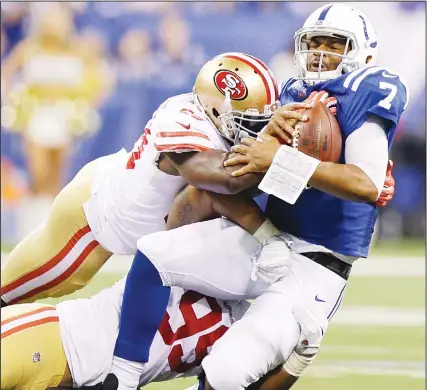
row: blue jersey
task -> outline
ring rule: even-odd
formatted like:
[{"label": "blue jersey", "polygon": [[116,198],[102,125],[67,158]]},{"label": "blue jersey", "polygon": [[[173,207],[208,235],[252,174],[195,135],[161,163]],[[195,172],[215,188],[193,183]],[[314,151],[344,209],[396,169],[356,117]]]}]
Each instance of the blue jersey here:
[{"label": "blue jersey", "polygon": [[[293,206],[273,196],[269,196],[266,211],[268,216],[278,228],[314,244],[321,245],[335,252],[345,255],[359,257],[367,257],[377,215],[376,205],[343,200],[312,188],[303,192]],[[340,162],[345,163],[344,152],[345,142],[348,136],[362,125],[370,114],[384,119],[389,145],[391,147],[399,119],[407,105],[408,97],[407,89],[398,76],[381,67],[369,67],[352,72],[331,80],[311,85],[301,80],[291,79],[281,88],[280,99],[282,104],[293,102],[302,102],[314,91],[324,90],[337,99],[337,118],[342,133],[343,145]]]}]

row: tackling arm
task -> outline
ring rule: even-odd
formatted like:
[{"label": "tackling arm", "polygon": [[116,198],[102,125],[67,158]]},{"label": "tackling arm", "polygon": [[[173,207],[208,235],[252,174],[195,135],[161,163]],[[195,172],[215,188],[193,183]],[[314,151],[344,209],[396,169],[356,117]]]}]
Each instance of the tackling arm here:
[{"label": "tackling arm", "polygon": [[229,158],[230,153],[218,150],[210,150],[202,152],[192,152],[178,153],[170,152],[165,154],[183,178],[190,184],[198,188],[224,194],[235,194],[242,191],[259,184],[263,176],[262,174],[254,173],[238,177],[231,176],[231,173],[240,167],[225,167],[223,162]]},{"label": "tackling arm", "polygon": [[280,232],[264,214],[252,198],[244,194],[227,195],[201,190],[188,185],[174,200],[167,221],[167,228],[172,229],[185,225],[222,216],[240,226],[251,234],[261,245],[261,251],[253,262],[252,278],[259,279],[271,284],[284,277],[289,273],[291,259],[287,242],[280,237]]},{"label": "tackling arm", "polygon": [[254,200],[251,198],[240,194],[236,195],[229,195],[219,194],[204,190],[200,190],[188,184],[176,197],[171,208],[168,218],[167,225],[168,230],[180,227],[185,225],[223,216],[247,230],[250,234],[255,234],[266,220],[266,218]]}]

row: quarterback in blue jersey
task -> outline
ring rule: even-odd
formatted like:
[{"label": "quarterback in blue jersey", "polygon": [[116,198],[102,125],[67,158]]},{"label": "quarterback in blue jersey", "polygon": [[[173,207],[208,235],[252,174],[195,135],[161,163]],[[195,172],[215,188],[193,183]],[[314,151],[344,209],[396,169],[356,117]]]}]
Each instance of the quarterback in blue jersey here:
[{"label": "quarterback in blue jersey", "polygon": [[[374,204],[382,190],[388,162],[388,152],[392,144],[398,122],[408,102],[408,90],[400,77],[382,66],[366,66],[375,63],[377,53],[377,43],[374,29],[365,16],[343,4],[326,5],[314,12],[296,34],[296,60],[299,76],[286,82],[281,89],[280,98],[282,104],[303,101],[315,91],[325,91],[337,101],[337,118],[342,133],[343,145],[340,163],[320,162],[306,183],[313,188],[303,192],[293,206],[274,196],[270,196],[267,205],[267,214],[278,228],[310,243],[323,247],[350,262],[357,258],[367,257],[378,210]],[[275,158],[280,158],[280,149],[289,148],[268,135],[282,135],[287,142],[290,138],[289,127],[282,125],[287,113],[279,109],[270,122],[263,143],[244,138],[243,145],[235,146],[233,150],[242,154],[229,160],[226,165],[248,163],[245,167],[233,174],[237,176],[250,172],[267,172]],[[344,12],[353,12],[356,18],[348,19],[343,18]]]},{"label": "quarterback in blue jersey", "polygon": [[[276,112],[262,137],[264,142],[245,137],[233,150],[239,154],[226,161],[227,166],[246,164],[234,172],[233,177],[252,172],[266,173],[259,187],[276,194],[268,199],[266,212],[268,217],[281,232],[279,239],[289,241],[289,265],[269,263],[269,276],[277,270],[279,277],[256,298],[249,314],[227,332],[203,361],[203,369],[206,375],[207,389],[230,390],[246,388],[273,368],[282,367],[296,379],[312,361],[291,358],[300,334],[300,328],[291,313],[293,306],[306,299],[319,307],[330,321],[340,307],[353,262],[360,257],[367,257],[377,213],[375,204],[383,188],[388,164],[388,152],[393,140],[396,126],[408,100],[408,91],[399,77],[386,69],[375,66],[378,46],[375,30],[366,16],[350,6],[343,4],[330,4],[316,10],[295,35],[298,76],[285,83],[280,94],[281,103],[302,102],[314,92],[336,99],[337,118],[342,132],[343,145],[340,163],[321,162],[280,143],[274,136],[281,136],[285,141],[291,139],[295,130],[290,121],[296,117],[286,106]],[[225,294],[235,290],[240,273],[226,267],[234,262],[244,266],[246,260],[253,257],[255,244],[242,229],[236,229],[227,220],[215,219],[210,221],[144,237],[138,243],[139,263],[150,261],[161,274],[164,286],[176,285],[214,296],[218,291],[216,284],[229,287],[220,291]],[[287,187],[275,182],[271,189],[265,180],[281,169],[288,171],[294,169],[300,172],[300,188],[311,187],[301,193],[292,206],[284,200],[288,198]],[[113,370],[119,377],[119,388],[128,388],[138,374],[143,360],[135,361],[131,353],[122,353],[113,361]],[[131,349],[133,341],[123,333],[117,341]],[[296,166],[290,166],[289,159],[284,158],[288,150],[292,150]],[[255,269],[263,262],[256,258],[253,265]],[[149,310],[143,314],[150,318]]]},{"label": "quarterback in blue jersey", "polygon": [[[293,206],[276,196],[269,195],[266,214],[281,231],[289,233],[295,245],[303,255],[345,279],[349,277],[351,265],[357,258],[367,257],[377,215],[376,202],[382,190],[384,180],[390,168],[388,156],[399,120],[408,103],[409,92],[401,78],[386,68],[375,66],[378,46],[375,30],[365,15],[345,4],[328,4],[316,10],[295,35],[295,58],[298,71],[298,76],[287,81],[281,88],[280,99],[282,104],[303,101],[317,92],[336,99],[337,119],[342,133],[343,145],[339,163],[317,162],[314,170],[304,179],[311,188],[304,190]],[[289,122],[292,116],[284,106],[274,114],[261,142],[248,138],[242,140],[242,144],[234,146],[233,151],[241,154],[230,159],[225,165],[248,164],[233,174],[237,176],[251,172],[267,173],[271,169],[287,169],[289,162],[280,158],[281,150],[288,148],[272,136],[278,136],[289,144],[295,131]],[[232,350],[221,344],[222,350],[214,349],[210,358],[222,359]],[[232,342],[230,333],[227,341]],[[210,364],[203,364],[210,370]],[[302,155],[302,163],[306,161]]]},{"label": "quarterback in blue jersey", "polygon": [[[407,103],[407,90],[398,76],[381,67],[368,67],[338,77],[334,79],[311,84],[303,80],[293,78],[283,86],[280,96],[282,103],[303,100],[314,91],[325,91],[337,100],[337,119],[340,125],[343,141],[342,153],[339,164],[320,162],[312,176],[308,179],[308,183],[312,188],[303,192],[294,205],[289,204],[274,196],[270,196],[267,205],[267,213],[275,225],[281,229],[314,244],[323,246],[337,253],[355,258],[367,257],[370,243],[377,215],[376,201],[382,190],[388,161],[388,151],[392,144],[399,119]],[[236,157],[225,163],[229,166],[246,161],[248,165],[233,174],[238,175],[248,172],[267,172],[279,148],[289,148],[282,145],[274,138],[266,136],[263,144],[250,139],[243,139],[243,145],[235,146],[233,150],[242,153],[245,157]],[[280,122],[273,118],[267,130],[271,134],[278,134],[276,127]],[[280,110],[274,115],[280,117]]]}]

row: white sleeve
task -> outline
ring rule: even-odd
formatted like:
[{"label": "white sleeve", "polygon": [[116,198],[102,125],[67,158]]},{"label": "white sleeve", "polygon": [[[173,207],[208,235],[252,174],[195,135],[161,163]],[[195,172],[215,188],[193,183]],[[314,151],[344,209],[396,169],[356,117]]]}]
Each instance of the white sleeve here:
[{"label": "white sleeve", "polygon": [[345,163],[355,165],[362,169],[375,185],[378,191],[377,199],[382,191],[384,183],[388,160],[388,140],[386,135],[384,122],[381,118],[373,116],[369,116],[367,121],[364,122],[361,127],[356,130],[347,138],[345,146]]}]

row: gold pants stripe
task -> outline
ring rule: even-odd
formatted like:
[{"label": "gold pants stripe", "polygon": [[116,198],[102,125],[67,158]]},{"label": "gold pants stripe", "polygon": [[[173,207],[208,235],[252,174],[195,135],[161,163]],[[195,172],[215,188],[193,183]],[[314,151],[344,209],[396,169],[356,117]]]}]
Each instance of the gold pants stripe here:
[{"label": "gold pants stripe", "polygon": [[99,244],[89,226],[82,205],[91,197],[91,186],[99,160],[95,160],[85,166],[67,186],[56,197],[49,215],[46,220],[19,243],[9,255],[1,272],[1,297],[8,304],[32,302],[38,299],[67,295],[85,286],[112,254]]},{"label": "gold pants stripe", "polygon": [[1,337],[2,339],[13,334],[31,327],[51,322],[57,322],[60,320],[56,314],[56,309],[53,307],[44,307],[22,314],[9,318],[1,322]]},{"label": "gold pants stripe", "polygon": [[[24,275],[18,279],[2,287],[2,294],[6,295],[11,292],[26,284],[30,287],[32,285],[31,281],[38,278],[43,274],[47,274],[70,253],[73,248],[75,248],[81,238],[90,231],[89,225],[76,232],[73,236],[60,252],[46,263],[40,267]],[[35,288],[33,288],[27,292],[17,297],[10,300],[9,303],[13,304],[20,300],[27,299],[47,289],[53,288],[67,279],[81,264],[99,243],[93,239],[75,259],[69,268],[49,282]]]}]

